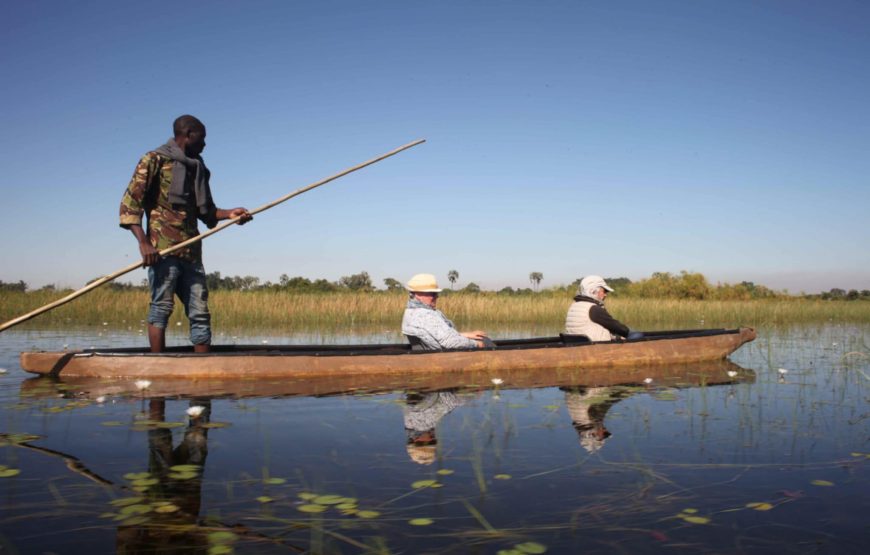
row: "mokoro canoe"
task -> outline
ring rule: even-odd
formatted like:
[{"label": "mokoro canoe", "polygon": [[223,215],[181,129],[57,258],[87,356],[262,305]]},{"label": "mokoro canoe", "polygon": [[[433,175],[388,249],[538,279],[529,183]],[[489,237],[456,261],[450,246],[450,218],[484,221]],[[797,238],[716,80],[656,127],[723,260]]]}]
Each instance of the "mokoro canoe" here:
[{"label": "mokoro canoe", "polygon": [[275,378],[378,374],[438,373],[444,372],[590,368],[667,364],[723,359],[757,335],[752,328],[735,329],[685,330],[646,333],[643,338],[630,341],[582,342],[568,336],[495,341],[497,349],[485,350],[433,352],[412,350],[408,344],[395,344],[312,346],[286,345],[241,346],[229,345],[214,346],[209,354],[197,354],[189,347],[168,348],[164,353],[150,353],[144,348],[96,349],[61,352],[23,352],[20,358],[22,369],[32,373],[66,377],[72,376],[152,378]]},{"label": "mokoro canoe", "polygon": [[501,390],[558,387],[580,388],[618,386],[663,387],[692,387],[755,382],[755,372],[725,359],[679,364],[620,367],[595,367],[564,369],[535,369],[491,371],[424,372],[405,374],[383,374],[329,375],[313,377],[301,376],[262,379],[248,378],[153,379],[146,389],[139,389],[134,378],[68,377],[54,378],[43,376],[23,380],[20,391],[22,397],[56,399],[60,397],[79,400],[111,399],[117,397],[130,397],[150,399],[287,397],[302,396],[319,397],[352,394],[370,394],[412,391],[422,393],[446,390],[468,392],[497,388]]}]

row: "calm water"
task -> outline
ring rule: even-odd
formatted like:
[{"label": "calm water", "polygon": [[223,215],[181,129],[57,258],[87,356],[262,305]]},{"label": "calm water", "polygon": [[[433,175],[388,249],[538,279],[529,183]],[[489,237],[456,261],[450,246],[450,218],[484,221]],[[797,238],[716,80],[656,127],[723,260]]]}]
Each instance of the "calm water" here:
[{"label": "calm water", "polygon": [[[593,383],[581,372],[526,378],[507,374],[499,386],[488,376],[462,376],[451,382],[422,379],[413,384],[389,383],[361,384],[354,394],[339,394],[349,384],[251,383],[154,384],[140,394],[128,383],[31,380],[17,365],[20,350],[136,344],[143,340],[135,331],[6,331],[0,340],[0,432],[0,553],[524,553],[541,552],[864,553],[870,534],[870,328],[830,325],[759,331],[759,338],[733,355],[729,364],[634,370]],[[221,341],[242,343],[395,341],[390,332],[362,337],[222,337]],[[190,406],[204,407],[198,419],[185,414]]]}]

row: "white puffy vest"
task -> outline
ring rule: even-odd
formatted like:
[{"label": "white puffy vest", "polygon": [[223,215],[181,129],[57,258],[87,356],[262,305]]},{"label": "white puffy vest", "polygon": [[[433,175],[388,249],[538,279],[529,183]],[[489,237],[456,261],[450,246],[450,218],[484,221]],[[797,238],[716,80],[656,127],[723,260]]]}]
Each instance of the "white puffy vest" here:
[{"label": "white puffy vest", "polygon": [[567,334],[582,334],[587,336],[592,341],[611,341],[613,338],[609,330],[591,320],[588,313],[595,303],[581,300],[573,303],[569,309],[566,319],[565,329]]}]

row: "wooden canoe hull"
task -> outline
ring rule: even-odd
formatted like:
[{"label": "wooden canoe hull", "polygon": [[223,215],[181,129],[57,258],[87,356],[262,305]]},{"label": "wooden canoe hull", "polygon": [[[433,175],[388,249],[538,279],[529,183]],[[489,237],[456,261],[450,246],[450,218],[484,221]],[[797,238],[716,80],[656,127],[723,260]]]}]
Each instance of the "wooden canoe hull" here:
[{"label": "wooden canoe hull", "polygon": [[186,378],[255,379],[297,377],[313,378],[340,375],[392,374],[468,372],[496,372],[510,370],[601,368],[683,363],[723,359],[757,335],[751,327],[732,330],[701,330],[634,341],[573,344],[561,344],[556,337],[534,340],[497,342],[500,348],[493,350],[434,352],[414,352],[400,345],[386,346],[302,347],[298,346],[260,348],[216,347],[208,354],[177,351],[157,354],[128,349],[58,352],[26,352],[21,354],[21,367],[28,372],[64,377]]}]

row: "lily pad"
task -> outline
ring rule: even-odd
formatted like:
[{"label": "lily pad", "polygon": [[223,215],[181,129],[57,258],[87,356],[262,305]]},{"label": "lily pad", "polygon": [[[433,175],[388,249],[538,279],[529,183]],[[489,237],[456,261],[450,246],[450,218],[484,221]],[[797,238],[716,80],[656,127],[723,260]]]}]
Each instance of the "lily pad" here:
[{"label": "lily pad", "polygon": [[227,531],[216,531],[208,534],[208,539],[209,543],[214,544],[224,544],[234,542],[238,536],[234,533]]},{"label": "lily pad", "polygon": [[151,474],[147,472],[143,472],[139,473],[128,473],[123,475],[124,479],[132,481],[134,480],[145,479],[151,477]]},{"label": "lily pad", "polygon": [[450,475],[454,473],[456,471],[449,469],[439,469],[436,473],[440,475]]},{"label": "lily pad", "polygon": [[298,495],[299,498],[306,500],[311,500],[317,497],[319,495],[309,492],[300,492]]},{"label": "lily pad", "polygon": [[687,515],[679,515],[684,521],[695,524],[708,524],[710,521],[710,519],[705,517],[691,515]]},{"label": "lily pad", "polygon": [[19,469],[8,468],[0,470],[0,478],[3,478],[12,477],[20,474],[21,471]]},{"label": "lily pad", "polygon": [[174,472],[197,472],[201,470],[202,466],[194,464],[183,464],[181,465],[174,465],[170,467],[170,470]]},{"label": "lily pad", "polygon": [[143,497],[128,497],[116,499],[110,502],[110,505],[121,507],[130,505],[134,505],[143,501]]},{"label": "lily pad", "polygon": [[335,495],[321,495],[323,496],[318,496],[313,499],[313,503],[323,505],[336,505],[345,502],[345,498],[343,496]]},{"label": "lily pad", "polygon": [[133,505],[128,505],[123,507],[119,510],[119,514],[127,516],[138,514],[144,514],[150,512],[153,508],[149,505],[141,504],[137,504]]},{"label": "lily pad", "polygon": [[162,514],[167,514],[176,512],[181,509],[177,506],[170,503],[170,504],[159,506],[154,508],[154,512]]},{"label": "lily pad", "polygon": [[547,551],[547,547],[539,543],[535,542],[527,542],[518,544],[514,547],[519,551],[526,554],[542,554]]},{"label": "lily pad", "polygon": [[433,524],[434,521],[430,518],[414,518],[416,519],[409,520],[409,524],[416,526],[427,526]]},{"label": "lily pad", "polygon": [[327,510],[329,508],[324,505],[314,504],[304,504],[297,507],[299,511],[310,513],[321,513]]},{"label": "lily pad", "polygon": [[283,478],[274,477],[270,477],[272,478],[267,478],[263,480],[263,483],[267,485],[277,485],[284,484],[287,480]]},{"label": "lily pad", "polygon": [[746,507],[759,511],[766,511],[770,510],[774,508],[772,504],[764,502],[754,502],[746,504]]},{"label": "lily pad", "polygon": [[512,476],[508,474],[496,474],[493,479],[502,480],[509,480],[513,477]]},{"label": "lily pad", "polygon": [[169,478],[177,480],[187,480],[195,478],[199,475],[197,472],[173,472],[168,475]]},{"label": "lily pad", "polygon": [[830,487],[835,485],[834,483],[826,480],[813,480],[810,484],[817,486]]},{"label": "lily pad", "polygon": [[381,513],[377,511],[371,510],[360,510],[362,511],[357,511],[356,515],[361,518],[369,519],[373,518],[377,518]]},{"label": "lily pad", "polygon": [[435,480],[420,480],[412,483],[412,487],[415,489],[419,489],[431,487],[438,482]]},{"label": "lily pad", "polygon": [[209,548],[208,553],[210,555],[228,555],[234,552],[232,547],[228,545],[214,545]]},{"label": "lily pad", "polygon": [[274,501],[274,499],[268,496],[260,496],[256,498],[257,501],[264,504],[266,503],[270,503]]}]

